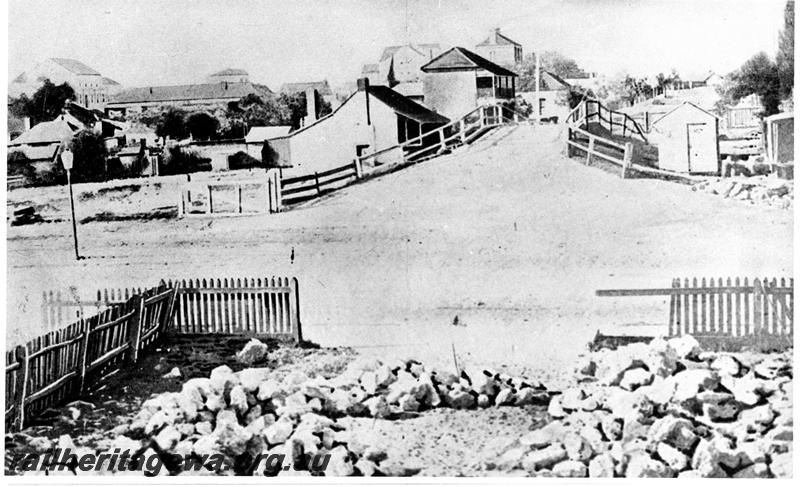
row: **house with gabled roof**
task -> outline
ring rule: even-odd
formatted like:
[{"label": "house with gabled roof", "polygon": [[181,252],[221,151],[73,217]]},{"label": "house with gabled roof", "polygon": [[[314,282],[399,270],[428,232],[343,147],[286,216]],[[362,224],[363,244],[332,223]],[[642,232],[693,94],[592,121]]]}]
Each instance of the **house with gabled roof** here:
[{"label": "house with gabled roof", "polygon": [[[264,162],[283,169],[284,174],[297,175],[311,174],[347,164],[358,156],[397,145],[448,123],[449,119],[417,103],[386,86],[372,86],[366,78],[358,79],[357,90],[329,114],[285,136],[267,140],[262,154],[269,154],[271,159]],[[378,158],[378,163],[394,162],[389,159]]]},{"label": "house with gabled roof", "polygon": [[108,82],[119,84],[108,78],[105,78],[96,70],[78,60],[67,58],[48,58],[31,69],[20,74],[9,83],[9,95],[17,97],[22,94],[31,95],[41,86],[46,78],[55,84],[68,83],[76,93],[76,101],[86,107],[101,109],[109,99],[111,93],[115,90],[114,85]]},{"label": "house with gabled roof", "polygon": [[569,83],[559,76],[549,71],[540,69],[538,99],[536,91],[517,92],[517,96],[521,97],[526,101],[531,104],[534,113],[538,112],[539,120],[549,120],[554,122],[563,121],[566,117],[570,110],[569,105],[569,94],[571,87]]},{"label": "house with gabled roof", "polygon": [[521,44],[513,40],[501,33],[499,28],[495,28],[491,32],[488,38],[475,46],[475,52],[489,60],[497,64],[507,66],[513,66],[521,63],[523,59],[523,49]]},{"label": "house with gabled roof", "polygon": [[424,101],[426,106],[451,119],[460,118],[481,105],[511,102],[515,98],[517,73],[500,66],[477,54],[462,47],[454,47],[438,56],[421,68],[424,73],[423,82]]},{"label": "house with gabled roof", "polygon": [[249,73],[243,69],[233,68],[229,68],[216,72],[208,76],[207,83],[218,83],[222,82],[235,83],[242,83],[249,82]]}]

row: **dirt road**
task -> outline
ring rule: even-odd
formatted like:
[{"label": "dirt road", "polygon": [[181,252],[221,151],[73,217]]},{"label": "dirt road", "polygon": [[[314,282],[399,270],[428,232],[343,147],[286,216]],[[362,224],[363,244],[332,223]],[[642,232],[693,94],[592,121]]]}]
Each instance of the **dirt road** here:
[{"label": "dirt road", "polygon": [[146,285],[160,278],[293,275],[300,279],[304,336],[323,345],[351,345],[366,353],[419,356],[427,361],[452,361],[453,348],[463,363],[514,363],[519,366],[551,370],[571,361],[597,330],[657,333],[665,324],[668,310],[662,298],[597,298],[596,288],[662,286],[677,276],[790,276],[792,272],[792,212],[756,207],[695,192],[682,185],[654,180],[629,180],[566,159],[558,126],[506,128],[462,153],[447,156],[343,190],[306,207],[280,214],[254,217],[91,223],[79,228],[88,261],[73,261],[69,222],[10,228],[8,244],[9,341],[38,334],[40,290],[76,287],[82,295],[102,286]]}]

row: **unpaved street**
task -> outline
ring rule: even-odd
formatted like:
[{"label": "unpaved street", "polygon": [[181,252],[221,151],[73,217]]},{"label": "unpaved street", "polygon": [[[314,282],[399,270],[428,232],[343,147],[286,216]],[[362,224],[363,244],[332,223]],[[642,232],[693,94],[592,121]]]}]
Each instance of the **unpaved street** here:
[{"label": "unpaved street", "polygon": [[413,354],[430,362],[451,361],[454,349],[461,362],[507,364],[552,371],[573,360],[596,331],[657,333],[666,326],[666,299],[597,298],[596,288],[666,286],[673,277],[790,276],[792,272],[792,212],[751,206],[690,190],[687,186],[652,180],[621,180],[618,176],[565,159],[558,126],[505,128],[459,154],[447,156],[345,189],[303,208],[276,215],[232,218],[136,221],[84,224],[79,229],[88,261],[74,262],[69,221],[8,228],[8,314],[10,343],[39,334],[41,290],[77,287],[80,294],[89,296],[97,287],[147,285],[164,278],[291,275],[299,277],[304,336],[323,345],[347,345],[384,356]]}]

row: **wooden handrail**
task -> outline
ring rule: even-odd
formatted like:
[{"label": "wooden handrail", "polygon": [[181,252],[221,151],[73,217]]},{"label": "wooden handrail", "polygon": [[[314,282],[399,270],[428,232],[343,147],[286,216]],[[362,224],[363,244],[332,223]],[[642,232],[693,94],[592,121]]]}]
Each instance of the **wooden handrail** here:
[{"label": "wooden handrail", "polygon": [[462,122],[466,122],[466,118],[487,107],[481,106],[474,109],[463,116],[442,126],[420,135],[412,139],[407,140],[403,142],[374,152],[363,156],[359,157],[360,162],[366,160],[399,148],[403,148],[416,142],[422,142],[424,138],[441,131],[449,127],[452,127]]}]

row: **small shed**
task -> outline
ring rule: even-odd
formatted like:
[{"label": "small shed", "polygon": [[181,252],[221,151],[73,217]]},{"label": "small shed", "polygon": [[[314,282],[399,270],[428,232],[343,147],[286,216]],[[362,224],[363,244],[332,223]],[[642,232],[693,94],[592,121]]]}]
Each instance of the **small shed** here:
[{"label": "small shed", "polygon": [[658,145],[659,155],[659,168],[682,173],[701,174],[719,174],[720,169],[719,160],[719,121],[717,116],[707,111],[690,102],[684,102],[654,121],[651,126],[651,140]]},{"label": "small shed", "polygon": [[765,128],[764,132],[766,153],[768,160],[774,163],[785,163],[794,161],[794,119],[793,112],[781,113],[764,118]]}]

